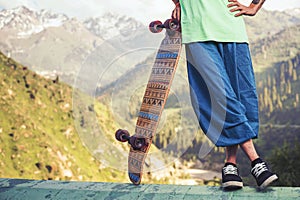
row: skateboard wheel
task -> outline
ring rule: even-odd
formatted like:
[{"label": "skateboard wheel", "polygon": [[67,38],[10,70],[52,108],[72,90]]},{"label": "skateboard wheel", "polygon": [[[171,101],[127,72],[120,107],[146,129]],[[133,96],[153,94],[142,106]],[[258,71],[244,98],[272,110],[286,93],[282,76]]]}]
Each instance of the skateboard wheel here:
[{"label": "skateboard wheel", "polygon": [[166,29],[170,29],[172,31],[180,31],[180,24],[178,20],[174,19],[169,19],[164,22],[164,26]]},{"label": "skateboard wheel", "polygon": [[116,131],[115,136],[116,139],[121,142],[125,142],[129,140],[130,136],[129,132],[126,130],[124,130],[120,129]]},{"label": "skateboard wheel", "polygon": [[154,21],[150,23],[149,26],[149,30],[153,33],[158,33],[162,31],[163,29],[163,25],[161,21]]},{"label": "skateboard wheel", "polygon": [[143,138],[133,137],[135,136],[131,137],[130,138],[129,142],[133,148],[139,150],[146,146],[147,144],[147,142],[145,138]]}]

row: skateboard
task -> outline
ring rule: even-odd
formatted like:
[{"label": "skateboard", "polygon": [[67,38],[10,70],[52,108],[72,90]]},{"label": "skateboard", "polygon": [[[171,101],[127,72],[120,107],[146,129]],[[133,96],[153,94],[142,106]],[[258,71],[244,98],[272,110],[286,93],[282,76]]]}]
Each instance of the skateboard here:
[{"label": "skateboard", "polygon": [[166,33],[164,38],[161,43],[157,53],[145,91],[136,124],[135,132],[131,137],[127,130],[120,129],[116,131],[115,136],[118,141],[123,142],[129,142],[130,148],[128,159],[128,173],[130,181],[136,185],[140,185],[143,173],[143,167],[150,147],[152,143],[152,140],[155,135],[165,103],[166,103],[171,86],[180,56],[181,50],[181,42],[180,23],[174,19],[168,19],[163,23],[160,21],[154,21],[149,24],[149,30],[153,33],[159,33],[164,29],[166,29]]}]

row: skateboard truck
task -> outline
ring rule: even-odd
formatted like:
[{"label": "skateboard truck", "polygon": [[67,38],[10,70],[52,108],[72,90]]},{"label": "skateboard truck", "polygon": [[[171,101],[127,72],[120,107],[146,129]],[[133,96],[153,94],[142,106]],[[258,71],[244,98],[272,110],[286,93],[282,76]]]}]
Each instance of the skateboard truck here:
[{"label": "skateboard truck", "polygon": [[134,150],[138,150],[142,151],[143,148],[148,146],[149,144],[149,139],[142,137],[138,137],[134,135],[132,136],[130,136],[129,132],[126,130],[120,129],[116,131],[115,136],[116,139],[121,142],[127,142],[131,145]]},{"label": "skateboard truck", "polygon": [[180,22],[178,20],[174,19],[168,19],[163,23],[160,21],[159,20],[151,22],[149,25],[149,30],[153,33],[160,33],[163,29],[164,28],[168,30],[166,31],[180,31]]}]

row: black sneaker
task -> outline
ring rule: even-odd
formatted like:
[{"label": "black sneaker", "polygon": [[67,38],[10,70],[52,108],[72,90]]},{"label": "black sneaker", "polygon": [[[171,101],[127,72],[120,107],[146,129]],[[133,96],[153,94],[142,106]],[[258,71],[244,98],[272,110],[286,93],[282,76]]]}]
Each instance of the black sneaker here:
[{"label": "black sneaker", "polygon": [[259,158],[252,162],[252,165],[251,174],[255,177],[257,184],[258,185],[260,189],[264,189],[273,182],[277,180],[278,179],[277,175],[271,172],[266,162],[265,162]]},{"label": "black sneaker", "polygon": [[243,187],[243,183],[241,177],[239,176],[238,169],[235,164],[231,163],[226,163],[223,168],[222,171],[222,188],[226,190],[235,190],[240,189]]}]

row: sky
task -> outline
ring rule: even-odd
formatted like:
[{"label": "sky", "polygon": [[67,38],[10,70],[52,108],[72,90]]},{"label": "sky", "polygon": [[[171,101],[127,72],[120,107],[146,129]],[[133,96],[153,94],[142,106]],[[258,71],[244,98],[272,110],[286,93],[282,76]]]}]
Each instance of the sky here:
[{"label": "sky", "polygon": [[[158,19],[163,20],[170,17],[172,10],[174,6],[172,0],[125,0],[127,1],[119,0],[79,0],[75,1],[69,0],[0,0],[0,9],[8,9],[23,5],[32,9],[37,10],[44,9],[59,13],[63,13],[70,17],[75,17],[79,19],[84,19],[90,17],[95,17],[100,16],[107,12],[114,12],[132,17],[144,23],[154,20]],[[270,10],[283,10],[291,8],[300,8],[300,0],[267,0],[264,5],[264,8]],[[252,0],[240,0],[242,3],[249,4]]]}]

